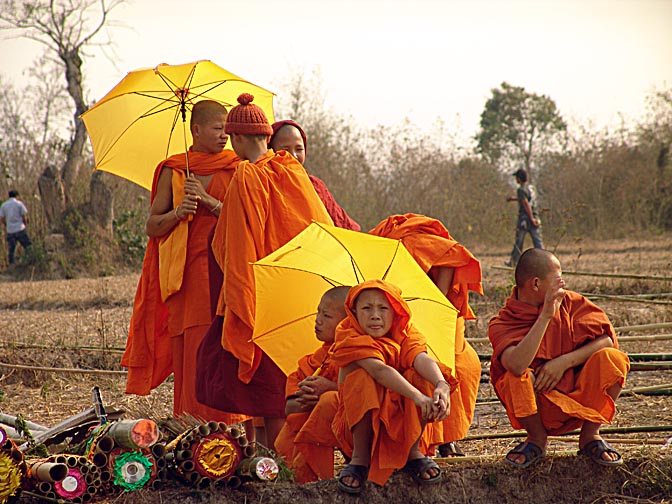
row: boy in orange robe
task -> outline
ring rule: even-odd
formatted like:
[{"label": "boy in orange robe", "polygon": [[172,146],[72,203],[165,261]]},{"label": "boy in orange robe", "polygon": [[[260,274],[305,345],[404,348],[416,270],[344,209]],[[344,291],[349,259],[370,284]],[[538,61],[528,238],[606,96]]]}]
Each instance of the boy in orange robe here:
[{"label": "boy in orange robe", "polygon": [[251,339],[255,320],[255,283],[251,264],[276,250],[304,229],[313,221],[332,224],[332,220],[314,190],[305,170],[297,160],[287,152],[276,153],[266,148],[272,129],[262,109],[252,103],[253,96],[244,92],[238,99],[239,104],[230,111],[226,123],[226,132],[231,135],[232,147],[241,159],[227,192],[212,242],[213,254],[223,273],[223,281],[215,319],[198,352],[197,392],[199,400],[211,406],[264,418],[268,447],[273,448],[275,439],[284,422],[286,376]]},{"label": "boy in orange robe", "polygon": [[599,432],[601,424],[611,423],[615,413],[615,401],[624,385],[629,366],[628,356],[619,350],[613,326],[601,309],[579,294],[565,289],[560,263],[552,253],[541,249],[528,249],[520,258],[515,271],[516,284],[503,309],[489,323],[489,338],[492,344],[491,380],[514,428],[527,430],[528,437],[506,455],[507,463],[520,468],[527,467],[545,455],[547,436],[561,434],[580,427],[579,452],[600,465],[622,464],[621,455],[601,438]]},{"label": "boy in orange robe", "polygon": [[228,112],[220,103],[204,99],[193,106],[190,126],[194,143],[187,154],[174,155],[160,163],[155,171],[151,195],[151,208],[146,227],[149,239],[134,303],[126,349],[121,364],[129,369],[126,387],[126,393],[146,395],[174,372],[174,415],[189,414],[199,419],[238,423],[248,418],[243,415],[232,414],[206,407],[195,399],[194,373],[197,349],[212,320],[208,304],[209,292],[202,286],[208,284],[207,237],[216,224],[224,196],[239,160],[235,153],[224,148],[228,138],[223,129]]},{"label": "boy in orange robe", "polygon": [[380,222],[369,234],[400,240],[422,268],[433,280],[444,294],[458,310],[455,339],[455,374],[459,385],[451,390],[451,408],[449,417],[443,422],[430,424],[425,433],[432,438],[432,444],[439,444],[439,455],[444,456],[464,456],[455,443],[466,436],[472,422],[481,376],[481,364],[478,355],[471,345],[466,341],[464,333],[465,327],[464,321],[477,318],[469,305],[469,290],[483,295],[481,268],[480,263],[468,250],[454,239],[440,221],[421,215],[409,213],[404,215],[394,215]]},{"label": "boy in orange robe", "polygon": [[338,488],[344,492],[357,494],[362,491],[367,478],[383,486],[393,471],[404,468],[418,484],[437,483],[441,477],[441,470],[433,460],[422,453],[419,443],[426,423],[443,420],[448,416],[450,409],[451,370],[427,356],[425,338],[409,323],[411,313],[398,288],[381,280],[368,280],[352,288],[346,300],[347,317],[337,327],[333,353],[333,363],[341,368],[339,375],[339,405],[331,427],[344,452],[351,460],[338,475]]},{"label": "boy in orange robe", "polygon": [[339,445],[330,428],[338,406],[338,368],[332,362],[330,352],[335,336],[336,327],[346,316],[344,303],[350,287],[338,286],[327,291],[321,298],[317,312],[315,326],[315,336],[324,344],[314,353],[303,357],[299,362],[298,369],[288,376],[286,388],[286,422],[276,440],[275,444],[278,454],[284,457],[288,465],[295,473],[295,482],[304,483],[320,480],[332,479],[334,474],[334,462],[333,449]]}]

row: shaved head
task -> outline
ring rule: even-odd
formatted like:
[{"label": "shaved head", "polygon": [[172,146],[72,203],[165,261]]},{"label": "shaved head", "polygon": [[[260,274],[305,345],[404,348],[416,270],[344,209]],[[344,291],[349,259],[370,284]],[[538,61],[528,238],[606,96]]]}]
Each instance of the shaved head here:
[{"label": "shaved head", "polygon": [[212,100],[203,100],[196,103],[192,108],[190,127],[193,131],[194,124],[203,125],[214,119],[219,119],[222,115],[226,116],[228,112],[224,106],[217,102]]},{"label": "shaved head", "polygon": [[326,301],[338,303],[342,306],[345,311],[344,305],[347,295],[350,289],[350,286],[337,286],[330,289],[323,294],[322,299]]},{"label": "shaved head", "polygon": [[557,258],[550,252],[546,250],[537,248],[532,248],[525,251],[521,256],[516,266],[515,275],[516,286],[520,289],[531,278],[538,277],[543,279],[550,273],[554,271],[554,268],[557,263]]}]

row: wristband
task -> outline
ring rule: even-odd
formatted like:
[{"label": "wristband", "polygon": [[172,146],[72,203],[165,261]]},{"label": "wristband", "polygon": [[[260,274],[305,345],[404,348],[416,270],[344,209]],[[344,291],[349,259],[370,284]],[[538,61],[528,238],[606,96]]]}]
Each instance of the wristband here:
[{"label": "wristband", "polygon": [[177,220],[179,221],[183,220],[178,216],[178,214],[177,212],[181,205],[178,205],[178,206],[174,208],[174,214]]},{"label": "wristband", "polygon": [[213,214],[214,213],[222,208],[222,204],[223,204],[221,200],[219,200],[217,204],[210,210]]},{"label": "wristband", "polygon": [[440,383],[445,383],[450,389],[450,384],[444,379],[439,379],[435,385],[435,388],[437,388]]}]

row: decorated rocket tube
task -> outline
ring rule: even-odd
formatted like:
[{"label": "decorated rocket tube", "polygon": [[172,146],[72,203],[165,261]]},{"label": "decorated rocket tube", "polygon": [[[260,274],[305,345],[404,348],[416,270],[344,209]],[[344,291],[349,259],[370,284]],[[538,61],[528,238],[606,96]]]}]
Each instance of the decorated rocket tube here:
[{"label": "decorated rocket tube", "polygon": [[20,491],[23,478],[27,471],[27,467],[24,461],[24,457],[23,453],[7,435],[5,430],[0,427],[0,504],[4,504],[11,498],[17,495]]},{"label": "decorated rocket tube", "polygon": [[243,451],[246,447],[247,441],[238,427],[227,427],[224,423],[210,422],[191,428],[183,433],[166,445],[166,460],[171,470],[185,483],[202,489],[207,487],[216,482],[225,482],[229,479],[235,477],[235,471],[243,457]]}]

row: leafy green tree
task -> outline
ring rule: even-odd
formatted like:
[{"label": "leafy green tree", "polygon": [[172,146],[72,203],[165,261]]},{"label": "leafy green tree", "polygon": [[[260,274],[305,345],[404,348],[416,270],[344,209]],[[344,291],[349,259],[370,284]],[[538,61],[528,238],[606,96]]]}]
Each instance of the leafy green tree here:
[{"label": "leafy green tree", "polygon": [[528,171],[532,163],[541,153],[556,150],[560,145],[567,128],[566,123],[558,112],[555,102],[547,96],[528,92],[523,88],[503,82],[500,88],[492,90],[492,95],[487,101],[480,122],[480,130],[475,138],[477,142],[477,151],[489,161],[495,164],[510,166],[523,164]]}]

